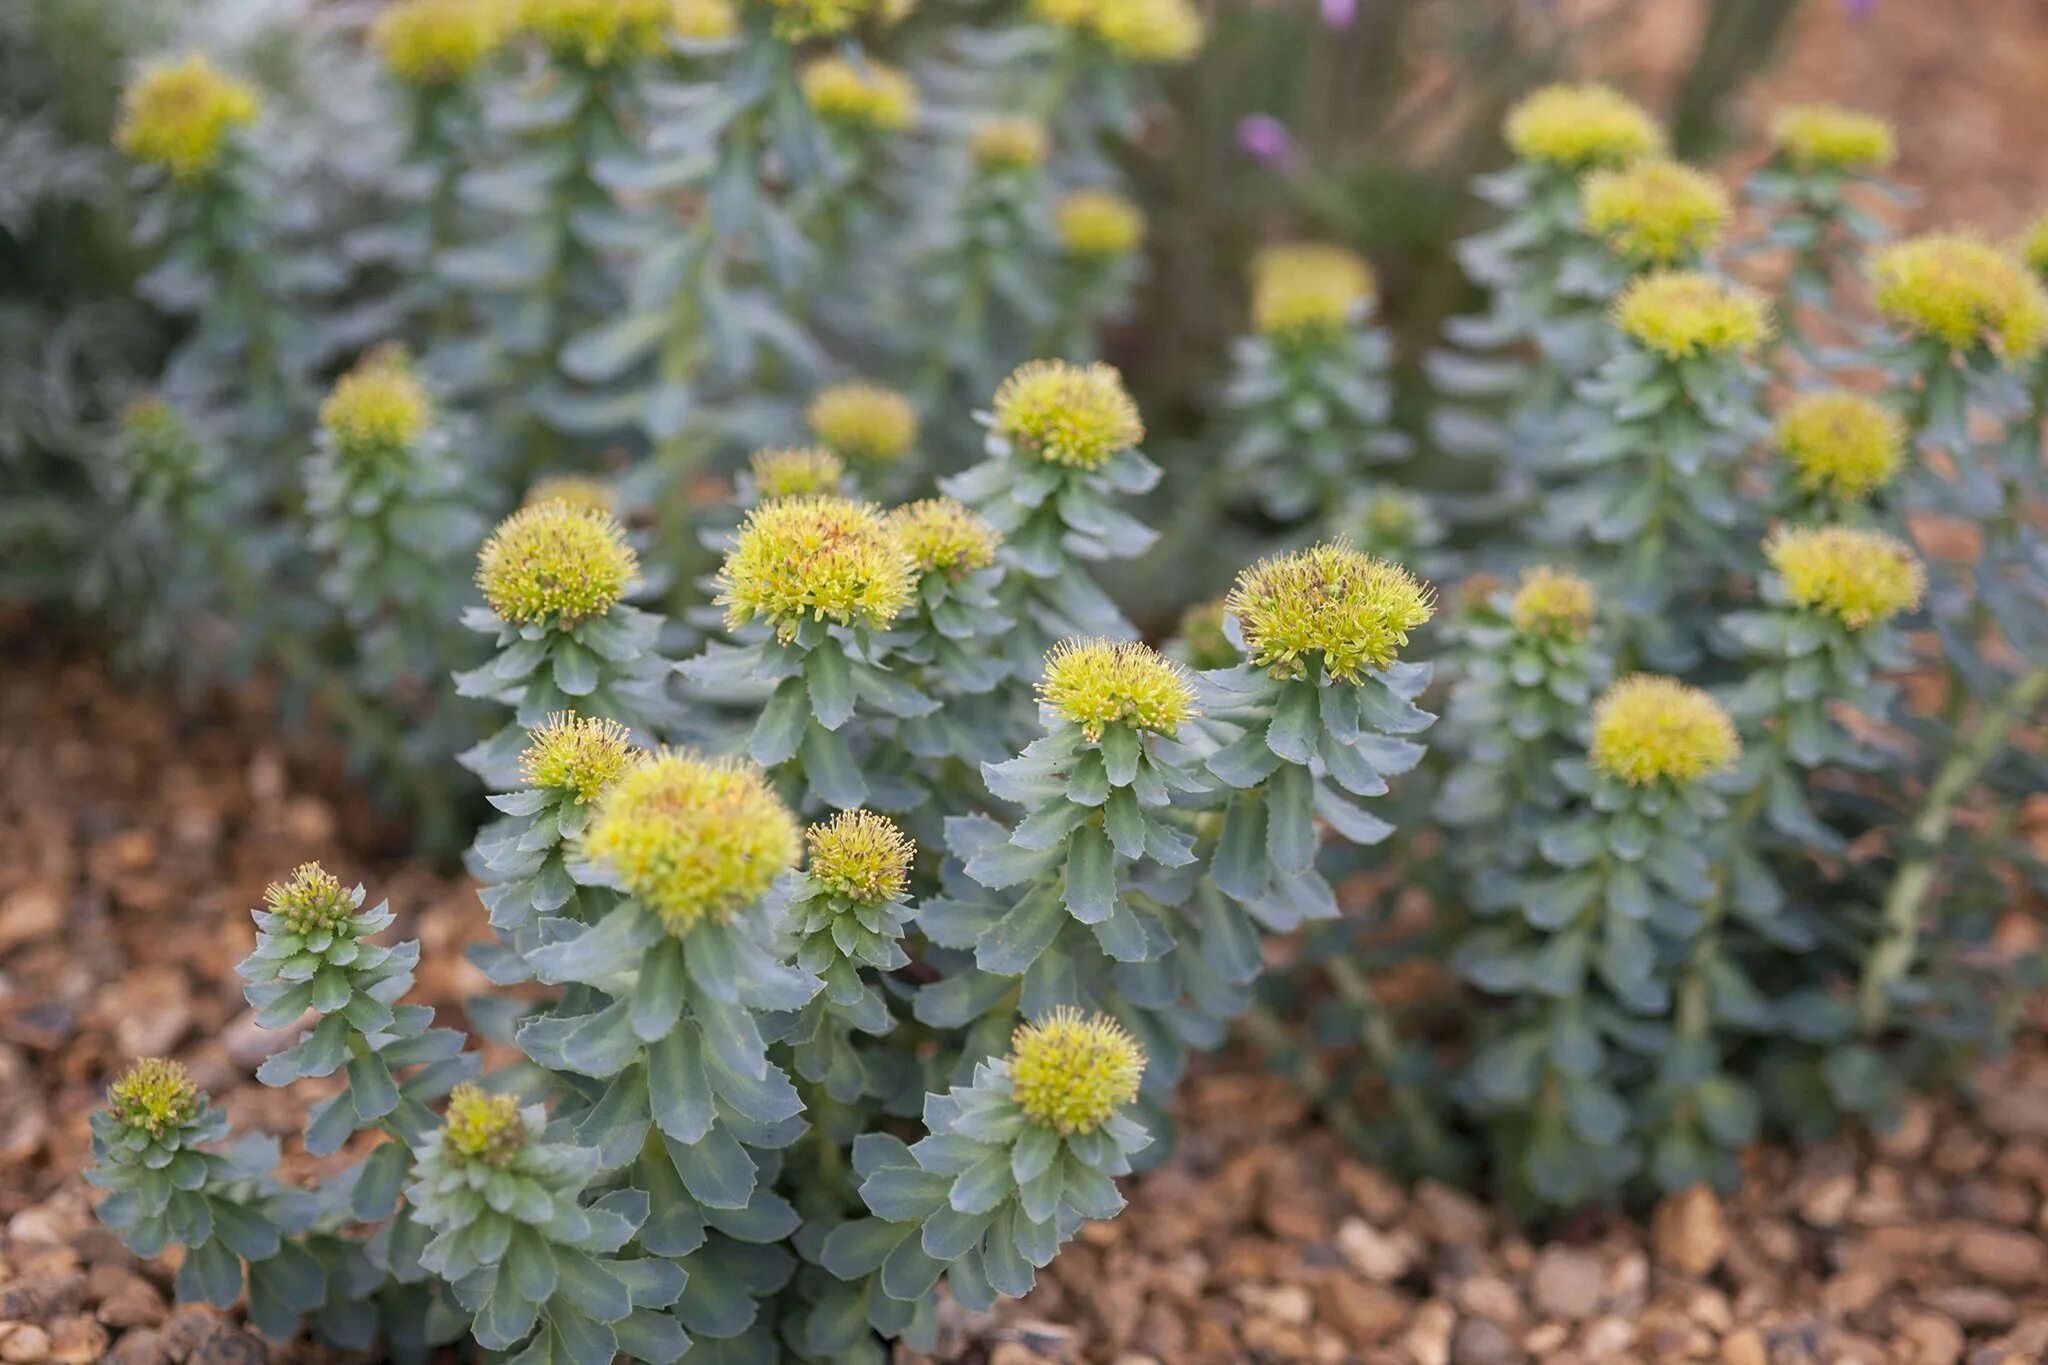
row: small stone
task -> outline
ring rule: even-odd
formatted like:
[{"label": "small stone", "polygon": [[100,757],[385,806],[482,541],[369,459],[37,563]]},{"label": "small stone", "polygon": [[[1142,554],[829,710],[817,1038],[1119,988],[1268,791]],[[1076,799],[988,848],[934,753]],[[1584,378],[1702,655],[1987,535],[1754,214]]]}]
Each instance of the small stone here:
[{"label": "small stone", "polygon": [[1934,1133],[1934,1108],[1926,1099],[1915,1097],[1903,1106],[1893,1126],[1875,1135],[1874,1145],[1880,1154],[1892,1161],[1906,1162],[1918,1158],[1926,1149]]},{"label": "small stone", "polygon": [[1841,1224],[1857,1191],[1857,1182],[1854,1174],[1840,1173],[1818,1180],[1803,1193],[1798,1202],[1799,1215],[1811,1226],[1829,1228]]},{"label": "small stone", "polygon": [[1460,1282],[1454,1293],[1458,1303],[1469,1313],[1494,1322],[1512,1324],[1520,1321],[1524,1315],[1521,1299],[1507,1282],[1495,1276],[1476,1276]]},{"label": "small stone", "polygon": [[48,883],[29,883],[11,892],[0,904],[0,951],[25,943],[48,939],[58,934],[64,923],[64,898],[61,886]]},{"label": "small stone", "polygon": [[1522,1340],[1522,1348],[1533,1355],[1544,1356],[1563,1347],[1571,1335],[1571,1330],[1566,1324],[1553,1322],[1543,1325],[1529,1332]]},{"label": "small stone", "polygon": [[1722,1342],[1720,1356],[1721,1365],[1768,1365],[1768,1353],[1762,1334],[1755,1328],[1745,1327],[1726,1337]]},{"label": "small stone", "polygon": [[2013,1324],[2017,1317],[2016,1307],[2010,1298],[1996,1290],[1977,1286],[1957,1285],[1939,1287],[1923,1291],[1919,1296],[1926,1305],[1943,1313],[1967,1329],[2000,1330]]},{"label": "small stone", "polygon": [[1963,1330],[1951,1319],[1936,1312],[1902,1312],[1897,1319],[1897,1334],[1901,1341],[1912,1348],[1911,1365],[1953,1365],[1960,1359],[1966,1344]]},{"label": "small stone", "polygon": [[96,1317],[110,1327],[122,1328],[158,1324],[165,1318],[166,1309],[162,1296],[148,1280],[118,1267],[102,1267],[92,1272],[92,1295],[97,1300]]},{"label": "small stone", "polygon": [[1978,1097],[1977,1115],[1987,1129],[2004,1138],[2048,1139],[2048,1091],[2035,1086],[2016,1085],[1991,1088]]},{"label": "small stone", "polygon": [[1848,1271],[1831,1279],[1821,1290],[1822,1303],[1833,1317],[1844,1317],[1860,1312],[1876,1302],[1888,1285],[1885,1277],[1873,1271],[1859,1268]]},{"label": "small stone", "polygon": [[1333,1275],[1323,1281],[1318,1298],[1319,1318],[1338,1328],[1354,1346],[1378,1345],[1409,1317],[1410,1301],[1395,1291],[1350,1275]]},{"label": "small stone", "polygon": [[1441,1300],[1431,1300],[1419,1309],[1400,1343],[1417,1365],[1449,1365],[1451,1340],[1457,1316],[1450,1304]]},{"label": "small stone", "polygon": [[1495,1322],[1480,1318],[1469,1318],[1460,1322],[1454,1331],[1451,1347],[1452,1365],[1514,1365],[1524,1359],[1523,1352],[1508,1331]]},{"label": "small stone", "polygon": [[1562,1245],[1551,1245],[1540,1253],[1530,1276],[1530,1297],[1539,1315],[1576,1321],[1592,1317],[1598,1310],[1602,1301],[1605,1269],[1598,1257],[1586,1251]]},{"label": "small stone", "polygon": [[1954,1204],[1958,1213],[1975,1220],[2021,1227],[2032,1220],[2035,1210],[2035,1199],[2025,1188],[2002,1181],[1971,1180],[1957,1188],[1954,1195]]},{"label": "small stone", "polygon": [[144,1329],[123,1334],[106,1357],[108,1365],[172,1365],[172,1357],[160,1332]]},{"label": "small stone", "polygon": [[1404,1231],[1391,1234],[1382,1233],[1361,1219],[1351,1218],[1340,1224],[1335,1239],[1339,1253],[1366,1279],[1380,1283],[1389,1283],[1404,1276],[1414,1264],[1416,1252],[1412,1236]]},{"label": "small stone", "polygon": [[49,1359],[50,1343],[49,1336],[42,1327],[32,1324],[18,1324],[0,1328],[6,1334],[0,1337],[0,1360],[13,1363],[41,1362]]},{"label": "small stone", "polygon": [[39,1323],[78,1311],[84,1303],[88,1278],[80,1271],[48,1274],[29,1274],[0,1285],[0,1321],[20,1321]]},{"label": "small stone", "polygon": [[102,1358],[109,1342],[109,1335],[105,1327],[90,1317],[72,1316],[55,1320],[49,1327],[50,1359],[68,1365],[87,1365]]},{"label": "small stone", "polygon": [[2048,1246],[2033,1236],[2005,1229],[1979,1226],[1969,1229],[1960,1236],[1955,1247],[1955,1258],[1961,1267],[1975,1276],[1999,1285],[2020,1288],[2035,1287],[2048,1283]]},{"label": "small stone", "polygon": [[1636,1342],[1637,1330],[1633,1324],[1619,1316],[1609,1315],[1595,1320],[1586,1327],[1582,1337],[1582,1346],[1587,1359],[1594,1362],[1614,1360]]},{"label": "small stone", "polygon": [[1490,1227],[1490,1220],[1484,1207],[1469,1196],[1437,1181],[1425,1180],[1419,1183],[1415,1192],[1416,1210],[1428,1232],[1436,1241],[1455,1246],[1474,1245],[1485,1241]]},{"label": "small stone", "polygon": [[1729,1240],[1720,1202],[1710,1186],[1698,1185],[1678,1194],[1665,1197],[1656,1207],[1653,1217],[1653,1241],[1658,1261],[1667,1268],[1683,1275],[1700,1276],[1713,1269],[1727,1252]]}]

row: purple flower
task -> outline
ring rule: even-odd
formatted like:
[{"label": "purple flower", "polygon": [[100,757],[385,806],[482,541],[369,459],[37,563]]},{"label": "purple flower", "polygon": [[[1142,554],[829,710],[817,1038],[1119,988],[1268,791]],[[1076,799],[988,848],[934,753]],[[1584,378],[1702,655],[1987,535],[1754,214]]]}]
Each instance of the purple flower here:
[{"label": "purple flower", "polygon": [[1271,114],[1255,113],[1243,117],[1236,126],[1236,141],[1240,150],[1265,165],[1279,165],[1291,159],[1293,148],[1292,138],[1285,124]]},{"label": "purple flower", "polygon": [[1359,0],[1319,0],[1322,20],[1327,27],[1337,30],[1348,29],[1355,20],[1358,10]]}]

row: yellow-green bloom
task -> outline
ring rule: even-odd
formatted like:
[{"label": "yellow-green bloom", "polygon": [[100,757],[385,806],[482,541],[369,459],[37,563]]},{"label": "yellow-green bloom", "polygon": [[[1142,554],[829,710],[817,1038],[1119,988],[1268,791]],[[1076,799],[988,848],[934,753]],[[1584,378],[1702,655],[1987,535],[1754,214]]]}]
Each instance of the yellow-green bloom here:
[{"label": "yellow-green bloom", "polygon": [[144,1058],[132,1064],[108,1089],[106,1109],[121,1126],[157,1138],[196,1119],[204,1109],[205,1098],[182,1065],[162,1058]]},{"label": "yellow-green bloom", "polygon": [[833,36],[848,31],[871,13],[879,13],[883,20],[893,22],[886,2],[878,7],[869,0],[766,0],[775,35],[790,42]]},{"label": "yellow-green bloom", "polygon": [[1788,597],[1798,606],[1834,617],[1852,631],[1884,621],[1918,606],[1926,583],[1923,567],[1911,549],[1894,537],[1875,531],[1839,526],[1816,528],[1780,528],[1765,545],[1767,558],[1782,580]]},{"label": "yellow-green bloom", "polygon": [[951,498],[922,499],[892,510],[887,517],[890,530],[915,563],[919,576],[936,571],[953,579],[993,565],[1002,534],[977,513]]},{"label": "yellow-green bloom", "polygon": [[617,494],[613,487],[603,480],[581,475],[560,475],[539,479],[529,488],[521,506],[532,507],[548,503],[560,503],[583,511],[614,515],[616,510]]},{"label": "yellow-green bloom", "polygon": [[801,71],[800,84],[807,104],[819,119],[845,127],[894,133],[909,127],[915,117],[917,102],[915,86],[902,73],[871,58],[858,65],[835,54],[812,59]]},{"label": "yellow-green bloom", "polygon": [[1103,639],[1070,639],[1059,642],[1046,656],[1044,676],[1037,689],[1041,700],[1063,720],[1078,725],[1087,741],[1099,741],[1107,725],[1125,726],[1171,736],[1197,712],[1193,684],[1185,668],[1141,643]]},{"label": "yellow-green bloom", "polygon": [[998,115],[985,118],[976,125],[969,139],[969,154],[976,168],[984,173],[1030,170],[1041,166],[1049,154],[1051,142],[1050,134],[1042,121],[1032,117],[1017,115]]},{"label": "yellow-green bloom", "polygon": [[1584,639],[1595,622],[1596,600],[1593,586],[1584,578],[1543,564],[1524,571],[1509,605],[1510,619],[1517,632],[1561,640]]},{"label": "yellow-green bloom", "polygon": [[1146,1062],[1142,1048],[1123,1026],[1107,1015],[1085,1016],[1072,1007],[1062,1006],[1014,1031],[1009,1062],[1013,1099],[1030,1122],[1065,1135],[1091,1133],[1137,1098]]},{"label": "yellow-green bloom", "polygon": [[1926,234],[1882,248],[1873,259],[1871,270],[1876,306],[1883,315],[1912,334],[1936,340],[1956,350],[1968,350],[1981,343],[1998,348],[2009,362],[2028,358],[2040,349],[2048,322],[2048,290],[2014,258],[1979,237],[1957,231]]},{"label": "yellow-green bloom", "polygon": [[1694,271],[1659,271],[1632,279],[1614,306],[1613,322],[1625,334],[1648,349],[1674,360],[1709,353],[1740,354],[1752,350],[1770,336],[1773,326],[1766,300],[1753,290]]},{"label": "yellow-green bloom", "polygon": [[232,130],[255,122],[261,108],[255,88],[222,72],[205,55],[194,52],[176,61],[159,61],[146,66],[124,92],[114,135],[116,147],[142,164],[160,166],[181,182],[197,179],[218,165]]},{"label": "yellow-green bloom", "polygon": [[675,15],[674,0],[519,0],[518,26],[533,36],[558,57],[595,68],[660,53]]},{"label": "yellow-green bloom", "polygon": [[343,455],[360,460],[406,451],[425,432],[434,415],[426,392],[400,349],[375,351],[340,379],[320,410],[320,423]]},{"label": "yellow-green bloom", "polygon": [[727,626],[734,629],[757,617],[773,627],[780,639],[789,640],[807,619],[877,629],[884,627],[907,607],[915,587],[915,565],[874,504],[836,496],[818,495],[772,501],[755,509],[743,524],[717,578]]},{"label": "yellow-green bloom", "polygon": [[632,743],[629,728],[610,718],[584,717],[565,711],[551,714],[544,723],[529,732],[528,741],[518,760],[522,778],[529,787],[571,791],[579,803],[589,803],[615,781],[641,752]]},{"label": "yellow-green bloom", "polygon": [[1310,243],[1293,243],[1266,247],[1255,256],[1252,266],[1252,318],[1254,329],[1263,335],[1301,339],[1330,336],[1361,319],[1374,300],[1376,282],[1371,268],[1357,254],[1339,246]]},{"label": "yellow-green bloom", "polygon": [[1183,613],[1178,624],[1177,635],[1189,665],[1198,670],[1228,668],[1238,663],[1243,656],[1225,632],[1226,598],[1219,597],[1189,606]]},{"label": "yellow-green bloom", "polygon": [[729,0],[675,0],[672,29],[678,37],[694,43],[722,42],[735,37],[739,31],[739,20],[734,4]]},{"label": "yellow-green bloom", "polygon": [[2033,222],[2022,236],[2017,247],[2018,256],[2038,277],[2048,277],[2048,215],[2044,215]]},{"label": "yellow-green bloom", "polygon": [[1144,436],[1143,423],[1117,369],[1103,363],[1080,365],[1058,360],[1036,360],[1020,366],[999,387],[992,402],[994,429],[1020,451],[1048,463],[1086,470],[1097,469],[1119,453],[1136,445]]},{"label": "yellow-green bloom", "polygon": [[1848,390],[1806,393],[1789,404],[1775,426],[1776,447],[1791,466],[1798,486],[1807,493],[1823,493],[1845,500],[1862,500],[1891,481],[1903,461],[1907,436],[1903,419],[1887,405]]},{"label": "yellow-green bloom", "polygon": [[1684,785],[1729,769],[1740,755],[1740,741],[1727,712],[1704,691],[1666,676],[1639,674],[1622,679],[1610,687],[1595,704],[1589,759],[1595,771],[1637,787],[1663,778]]},{"label": "yellow-green bloom", "polygon": [[914,449],[920,426],[916,408],[905,395],[878,385],[858,382],[835,385],[817,393],[805,414],[811,431],[825,446],[855,463],[888,464],[902,459]]},{"label": "yellow-green bloom", "polygon": [[1330,678],[1354,683],[1364,671],[1383,669],[1395,661],[1410,632],[1434,616],[1432,593],[1404,567],[1366,555],[1343,542],[1327,542],[1260,561],[1241,573],[1225,602],[1229,613],[1236,617],[1250,662],[1280,677],[1305,677],[1311,656],[1319,656]]},{"label": "yellow-green bloom", "polygon": [[1054,206],[1054,229],[1067,255],[1086,260],[1111,260],[1129,255],[1143,244],[1147,225],[1143,212],[1135,203],[1116,193],[1099,189],[1080,189],[1063,196]]},{"label": "yellow-green bloom", "polygon": [[400,79],[417,86],[448,86],[462,83],[501,46],[507,33],[509,16],[503,0],[396,0],[379,14],[370,32],[371,43],[387,68]]},{"label": "yellow-green bloom", "polygon": [[527,1132],[515,1095],[490,1093],[473,1083],[457,1084],[450,1093],[441,1135],[441,1147],[445,1155],[460,1165],[481,1164],[498,1170],[510,1165],[525,1145]]},{"label": "yellow-green bloom", "polygon": [[1200,50],[1205,36],[1204,22],[1190,0],[1095,0],[1091,20],[1096,36],[1111,55],[1123,61],[1153,64],[1175,64],[1187,62]]},{"label": "yellow-green bloom", "polygon": [[1794,106],[1779,112],[1771,127],[1772,147],[1779,157],[1800,169],[1866,170],[1887,168],[1897,156],[1894,130],[1886,120],[1831,104],[1819,103]]},{"label": "yellow-green bloom", "polygon": [[670,933],[679,937],[706,920],[722,922],[759,899],[778,875],[796,864],[802,842],[796,822],[757,767],[730,760],[712,760],[669,750],[641,758],[603,793],[579,843],[584,856],[611,867],[630,894],[656,914]]},{"label": "yellow-green bloom", "polygon": [[1581,191],[1584,217],[1589,230],[1604,239],[1615,254],[1632,261],[1653,264],[1669,264],[1710,252],[1720,240],[1732,211],[1728,193],[1714,177],[1680,162],[1646,158],[1621,169],[1595,171],[1585,178]]},{"label": "yellow-green bloom", "polygon": [[1555,84],[1538,90],[1517,103],[1507,116],[1503,135],[1517,158],[1575,170],[1620,166],[1661,151],[1665,145],[1663,130],[1645,109],[1608,87],[1595,84]]},{"label": "yellow-green bloom", "polygon": [[522,509],[503,521],[485,542],[479,554],[476,581],[492,611],[502,620],[517,625],[552,622],[568,628],[588,618],[604,615],[622,599],[638,573],[638,557],[626,541],[622,526],[609,514],[552,500]]},{"label": "yellow-green bloom", "polygon": [[305,863],[296,868],[286,880],[269,884],[263,896],[267,910],[283,919],[290,932],[304,936],[322,933],[337,934],[355,917],[357,905],[354,895],[318,863]]},{"label": "yellow-green bloom", "polygon": [[757,494],[763,501],[834,492],[845,475],[845,462],[834,450],[813,446],[796,448],[764,448],[749,455],[749,466]]},{"label": "yellow-green bloom", "polygon": [[805,836],[809,847],[809,876],[833,893],[861,905],[877,906],[900,899],[905,890],[916,846],[891,820],[866,810],[849,810],[808,828]]}]

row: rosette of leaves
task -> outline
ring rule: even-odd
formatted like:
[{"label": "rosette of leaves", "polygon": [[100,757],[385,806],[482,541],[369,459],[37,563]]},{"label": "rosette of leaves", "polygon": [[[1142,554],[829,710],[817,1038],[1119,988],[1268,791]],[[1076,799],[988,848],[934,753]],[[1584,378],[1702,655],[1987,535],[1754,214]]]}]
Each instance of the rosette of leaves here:
[{"label": "rosette of leaves", "polygon": [[546,1111],[465,1084],[452,1095],[444,1124],[420,1150],[406,1196],[432,1238],[419,1253],[420,1264],[450,1282],[457,1298],[474,1314],[471,1332],[478,1345],[526,1363],[608,1361],[623,1352],[643,1361],[672,1362],[689,1350],[689,1337],[669,1310],[683,1293],[684,1271],[664,1258],[624,1253],[649,1214],[649,1198],[641,1190],[619,1189],[592,1200],[585,1196],[602,1168],[598,1150],[545,1137]]},{"label": "rosette of leaves", "polygon": [[1238,431],[1224,452],[1235,486],[1254,497],[1267,516],[1283,523],[1298,522],[1344,499],[1367,467],[1401,461],[1412,448],[1405,434],[1392,429],[1391,339],[1370,321],[1377,284],[1366,262],[1342,247],[1319,244],[1289,244],[1267,248],[1253,261],[1252,332],[1232,344],[1232,374],[1223,397]]},{"label": "rosette of leaves", "polygon": [[243,1295],[245,1265],[251,1318],[266,1335],[282,1340],[295,1334],[302,1315],[320,1307],[328,1289],[320,1263],[291,1239],[311,1221],[314,1206],[305,1196],[282,1189],[270,1175],[279,1157],[276,1140],[250,1134],[219,1153],[202,1150],[228,1137],[226,1112],[214,1107],[177,1062],[146,1058],[129,1068],[109,1089],[106,1105],[91,1115],[93,1166],[85,1173],[88,1182],[109,1192],[96,1213],[138,1257],[155,1257],[174,1244],[184,1248],[176,1283],[178,1298],[229,1308]]},{"label": "rosette of leaves", "polygon": [[926,1097],[924,1119],[928,1136],[911,1146],[883,1133],[864,1134],[853,1148],[863,1198],[875,1216],[842,1223],[824,1239],[822,1265],[846,1283],[823,1302],[807,1323],[807,1346],[822,1353],[849,1349],[871,1329],[895,1336],[910,1326],[943,1274],[955,1301],[975,1312],[1030,1291],[1038,1270],[1089,1220],[1112,1217],[1124,1207],[1114,1179],[1129,1172],[1132,1158],[1151,1144],[1150,1133],[1126,1112],[1138,1094],[1146,1057],[1128,1033],[1108,1018],[1059,1009],[1016,1031],[1010,1055],[977,1063],[970,1083]]},{"label": "rosette of leaves", "polygon": [[940,483],[943,491],[983,515],[1004,537],[1001,556],[1005,571],[1001,601],[1016,622],[1007,652],[1019,677],[1032,677],[1045,650],[1056,640],[1073,635],[1129,636],[1136,633],[1082,565],[1136,557],[1150,548],[1157,534],[1113,504],[1117,495],[1138,496],[1155,486],[1162,472],[1135,447],[1144,435],[1143,423],[1116,370],[1106,365],[1075,366],[1059,361],[1033,361],[1019,368],[998,389],[987,423],[986,460]]}]

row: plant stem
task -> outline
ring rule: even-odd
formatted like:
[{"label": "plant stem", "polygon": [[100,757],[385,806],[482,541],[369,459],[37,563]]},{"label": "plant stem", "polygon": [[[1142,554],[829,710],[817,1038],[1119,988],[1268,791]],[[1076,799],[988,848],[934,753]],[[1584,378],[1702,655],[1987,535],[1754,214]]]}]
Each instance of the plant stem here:
[{"label": "plant stem", "polygon": [[1392,1020],[1364,973],[1349,958],[1337,957],[1324,964],[1332,984],[1345,999],[1362,1010],[1361,1041],[1380,1069],[1393,1104],[1407,1130],[1418,1160],[1428,1161],[1430,1154],[1442,1150],[1443,1138],[1429,1105],[1413,1086],[1397,1079],[1401,1048]]},{"label": "plant stem", "polygon": [[1860,1008],[1865,1034],[1874,1034],[1885,1025],[1888,1012],[1887,990],[1908,972],[1917,954],[1922,912],[1934,885],[1940,846],[1952,825],[1957,804],[1999,750],[2009,730],[2048,698],[2048,664],[2025,673],[2002,700],[1985,711],[1970,734],[1937,773],[1910,833],[1917,851],[1898,867],[1882,908],[1883,936],[1867,963],[1860,991]]}]

